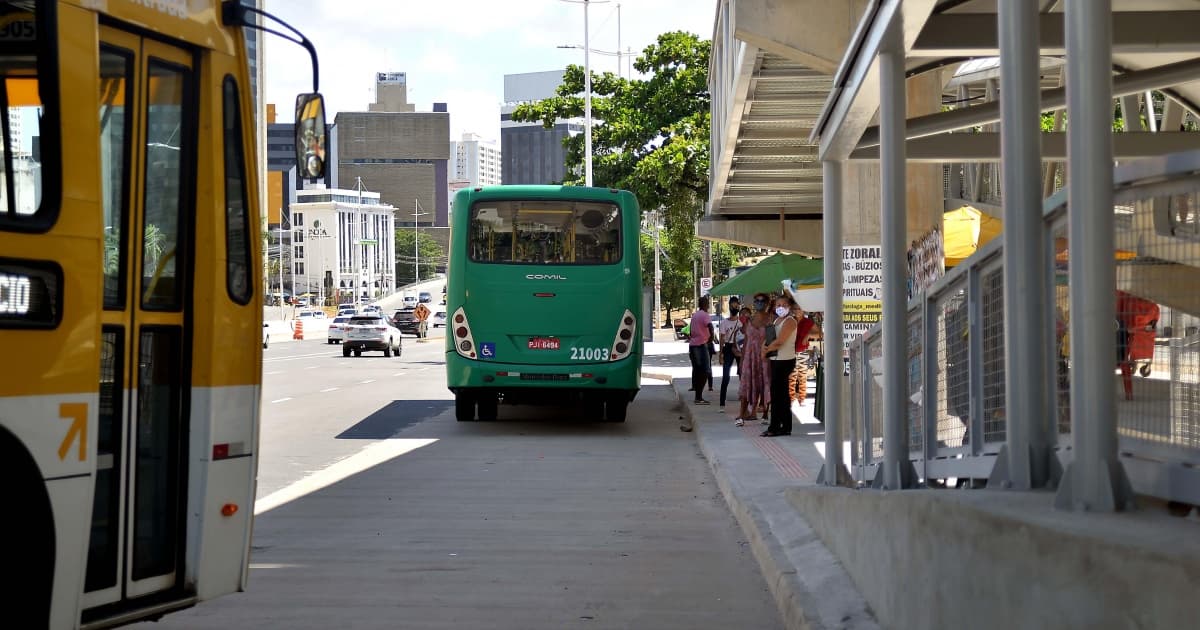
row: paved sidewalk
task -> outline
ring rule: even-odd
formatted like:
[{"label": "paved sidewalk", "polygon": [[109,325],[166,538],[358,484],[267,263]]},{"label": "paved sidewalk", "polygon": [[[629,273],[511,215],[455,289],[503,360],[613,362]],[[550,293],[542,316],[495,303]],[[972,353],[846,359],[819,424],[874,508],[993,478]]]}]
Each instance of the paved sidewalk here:
[{"label": "paved sidewalk", "polygon": [[[722,494],[749,541],[788,628],[843,628],[868,629],[879,628],[867,604],[841,565],[787,498],[788,489],[813,485],[823,463],[824,426],[813,418],[815,384],[809,382],[809,398],[803,406],[793,404],[794,434],[773,438],[758,436],[766,427],[755,421],[738,428],[733,423],[738,411],[736,375],[732,377],[726,409],[719,408],[715,391],[710,397],[711,406],[692,405],[686,341],[668,341],[669,336],[655,335],[656,341],[646,343],[643,376],[671,381],[683,412],[680,423],[694,427],[694,434],[715,475]],[[714,391],[719,388],[721,375],[718,367]]]}]

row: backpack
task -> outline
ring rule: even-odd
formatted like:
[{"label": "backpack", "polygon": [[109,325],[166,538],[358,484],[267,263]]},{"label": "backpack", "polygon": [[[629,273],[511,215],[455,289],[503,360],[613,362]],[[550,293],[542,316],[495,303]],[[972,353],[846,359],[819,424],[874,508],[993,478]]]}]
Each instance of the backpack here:
[{"label": "backpack", "polygon": [[805,352],[808,348],[808,336],[812,329],[815,325],[815,321],[808,317],[801,317],[798,321],[794,348],[796,353]]}]

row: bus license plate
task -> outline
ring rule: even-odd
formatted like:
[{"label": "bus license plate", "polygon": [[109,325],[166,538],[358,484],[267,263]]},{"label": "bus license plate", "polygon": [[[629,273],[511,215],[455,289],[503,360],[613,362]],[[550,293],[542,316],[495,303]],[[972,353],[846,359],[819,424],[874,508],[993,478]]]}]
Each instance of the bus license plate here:
[{"label": "bus license plate", "polygon": [[560,349],[560,340],[556,338],[547,338],[537,337],[528,339],[528,349],[535,350],[556,350]]}]

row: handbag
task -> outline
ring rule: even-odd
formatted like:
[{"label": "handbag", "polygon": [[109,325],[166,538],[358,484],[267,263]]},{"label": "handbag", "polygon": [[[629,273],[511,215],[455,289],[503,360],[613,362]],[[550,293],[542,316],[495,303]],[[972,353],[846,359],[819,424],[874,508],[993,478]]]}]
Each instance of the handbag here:
[{"label": "handbag", "polygon": [[[774,324],[768,324],[764,329],[765,336],[764,341],[764,346],[773,343],[776,338],[777,332]],[[778,355],[778,350],[773,350],[765,353],[766,358],[772,358]]]}]

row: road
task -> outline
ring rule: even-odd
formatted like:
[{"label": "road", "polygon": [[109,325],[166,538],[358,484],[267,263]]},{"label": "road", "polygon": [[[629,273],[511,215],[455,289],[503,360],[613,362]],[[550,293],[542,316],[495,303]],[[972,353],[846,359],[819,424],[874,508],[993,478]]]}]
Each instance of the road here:
[{"label": "road", "polygon": [[693,435],[678,431],[678,406],[667,384],[647,379],[624,424],[585,422],[571,409],[502,406],[498,422],[456,423],[444,381],[441,338],[422,341],[407,337],[401,358],[343,358],[338,349],[315,340],[274,345],[265,352],[259,493],[249,589],[136,628],[320,628],[780,628],[782,623],[746,541],[723,501]]}]

